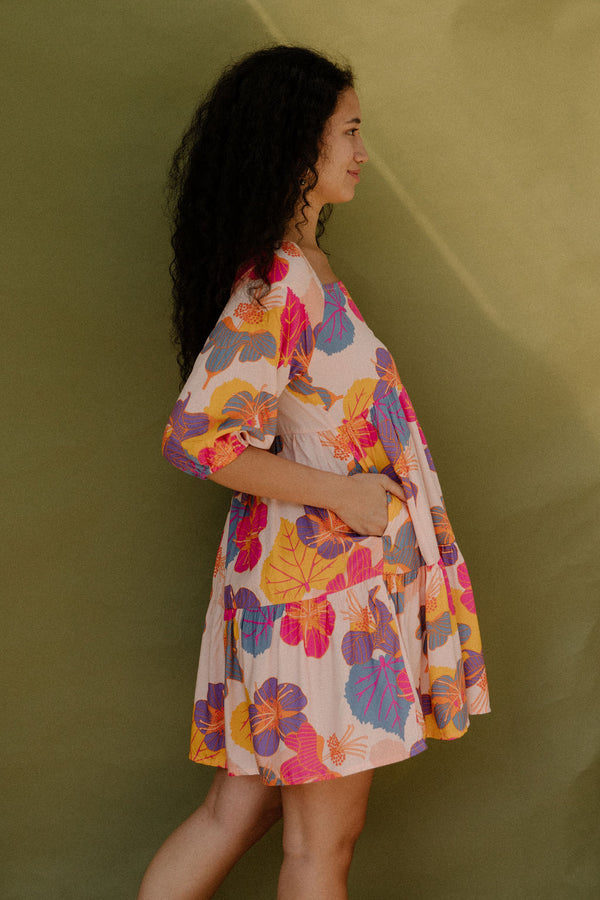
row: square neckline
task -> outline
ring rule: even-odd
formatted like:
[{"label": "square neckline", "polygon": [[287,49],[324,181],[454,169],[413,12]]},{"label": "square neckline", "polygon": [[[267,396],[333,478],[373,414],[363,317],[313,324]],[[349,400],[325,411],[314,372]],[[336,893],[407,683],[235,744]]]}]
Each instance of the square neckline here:
[{"label": "square neckline", "polygon": [[312,272],[314,276],[323,290],[327,288],[342,284],[342,280],[338,279],[332,282],[322,283],[314,268],[299,245],[295,241],[287,240],[281,243],[288,243],[295,247],[301,255]]}]

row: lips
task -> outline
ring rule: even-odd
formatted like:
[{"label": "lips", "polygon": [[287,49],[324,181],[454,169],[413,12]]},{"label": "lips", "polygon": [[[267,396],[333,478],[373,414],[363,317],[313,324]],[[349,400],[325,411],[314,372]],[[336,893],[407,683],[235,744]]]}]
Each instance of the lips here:
[{"label": "lips", "polygon": [[360,170],[348,170],[348,174],[353,177],[358,181],[360,178]]}]

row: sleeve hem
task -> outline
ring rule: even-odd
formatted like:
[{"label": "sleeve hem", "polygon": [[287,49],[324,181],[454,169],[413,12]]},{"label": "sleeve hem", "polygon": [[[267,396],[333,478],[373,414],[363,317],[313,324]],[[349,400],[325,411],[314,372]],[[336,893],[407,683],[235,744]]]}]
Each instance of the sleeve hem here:
[{"label": "sleeve hem", "polygon": [[205,479],[219,471],[241,455],[248,445],[243,443],[235,434],[231,433],[218,440],[216,445],[201,452],[199,459],[205,471],[203,475]]}]

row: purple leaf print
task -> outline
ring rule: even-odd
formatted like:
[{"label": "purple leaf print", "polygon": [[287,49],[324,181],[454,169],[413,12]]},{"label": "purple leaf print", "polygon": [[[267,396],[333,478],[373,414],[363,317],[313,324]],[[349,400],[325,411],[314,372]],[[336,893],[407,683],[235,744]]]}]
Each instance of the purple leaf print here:
[{"label": "purple leaf print", "polygon": [[245,588],[241,588],[234,594],[232,587],[228,584],[224,590],[224,607],[226,610],[247,609],[258,609],[260,605],[257,596],[249,589]]},{"label": "purple leaf print", "polygon": [[162,451],[166,459],[178,468],[190,474],[205,478],[209,473],[209,469],[188,453],[182,446],[182,441],[205,434],[209,426],[209,416],[204,412],[195,413],[187,412],[186,408],[190,398],[189,392],[185,400],[179,399],[176,403],[164,433]]},{"label": "purple leaf print", "polygon": [[203,412],[192,413],[187,411],[187,407],[191,395],[189,391],[185,400],[179,399],[176,403],[169,421],[170,429],[170,433],[176,442],[180,443],[186,439],[202,435],[207,431],[209,423],[209,416]]},{"label": "purple leaf print", "polygon": [[422,693],[418,692],[419,698],[421,705],[422,711],[424,716],[432,714],[433,709],[430,695],[426,693],[420,694]]},{"label": "purple leaf print", "polygon": [[423,739],[419,739],[411,746],[410,753],[411,758],[417,755],[427,749],[427,742]]},{"label": "purple leaf print", "polygon": [[369,608],[374,620],[376,627],[374,638],[374,650],[380,650],[393,656],[399,652],[399,638],[391,625],[392,615],[384,603],[376,598],[375,594],[378,588],[373,588],[369,593]]},{"label": "purple leaf print", "polygon": [[482,653],[472,650],[465,650],[464,665],[465,683],[468,688],[476,685],[485,671],[484,659]]},{"label": "purple leaf print", "polygon": [[458,549],[456,543],[439,545],[440,556],[445,566],[450,566],[457,562],[458,556]]},{"label": "purple leaf print", "polygon": [[404,737],[404,729],[411,705],[398,683],[405,670],[403,659],[392,659],[388,656],[381,656],[365,663],[354,665],[350,668],[349,678],[346,684],[345,695],[352,711],[359,721],[367,723]]},{"label": "purple leaf print", "polygon": [[363,663],[370,659],[373,651],[373,636],[370,632],[351,630],[347,632],[342,641],[341,647],[344,658],[346,662],[350,666]]}]

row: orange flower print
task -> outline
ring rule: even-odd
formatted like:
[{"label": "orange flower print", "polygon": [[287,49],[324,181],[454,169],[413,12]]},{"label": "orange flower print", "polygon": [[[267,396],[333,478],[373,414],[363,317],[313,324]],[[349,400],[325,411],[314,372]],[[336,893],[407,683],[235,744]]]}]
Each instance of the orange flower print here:
[{"label": "orange flower print", "polygon": [[242,429],[262,441],[266,435],[274,436],[276,428],[276,414],[277,398],[263,389],[257,393],[253,394],[249,391],[242,391],[232,396],[224,405],[223,412],[226,416],[219,426],[218,430],[222,431],[226,429]]},{"label": "orange flower print", "polygon": [[346,729],[341,739],[334,732],[327,740],[331,761],[336,765],[342,765],[345,761],[347,756],[355,756],[361,758],[365,758],[368,741],[368,737],[364,736],[352,738],[355,726],[351,724]]},{"label": "orange flower print", "polygon": [[258,306],[259,304],[243,302],[238,305],[234,311],[234,315],[236,316],[244,322],[250,324],[258,324],[263,321],[265,314],[265,309]]}]

